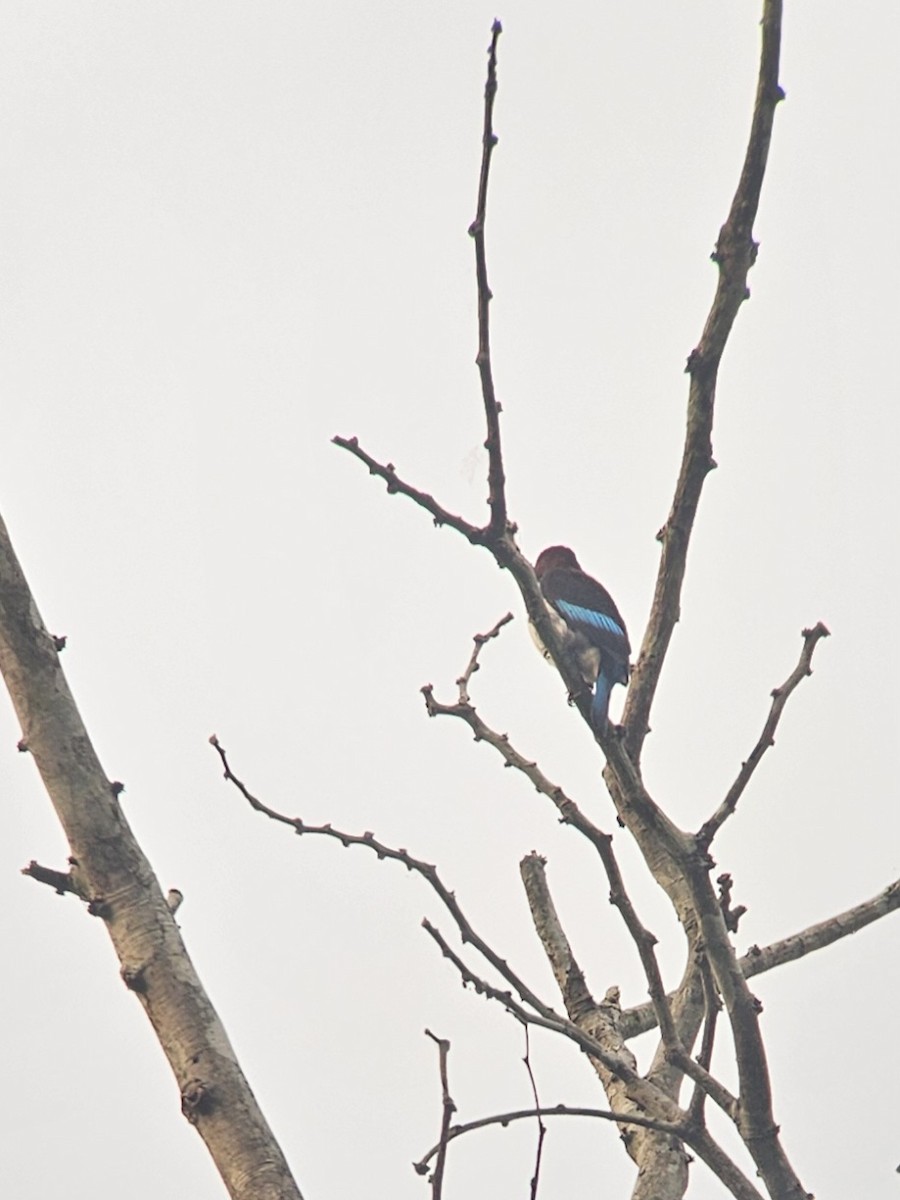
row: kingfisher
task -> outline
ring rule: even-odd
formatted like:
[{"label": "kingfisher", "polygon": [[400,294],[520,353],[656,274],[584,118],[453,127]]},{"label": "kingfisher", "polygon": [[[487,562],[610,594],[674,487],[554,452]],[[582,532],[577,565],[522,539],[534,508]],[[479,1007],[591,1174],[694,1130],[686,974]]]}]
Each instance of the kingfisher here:
[{"label": "kingfisher", "polygon": [[[630,646],[624,621],[609,593],[601,584],[583,571],[573,551],[565,546],[551,546],[541,552],[535,563],[535,571],[543,594],[560,623],[562,632],[586,683],[594,688],[591,717],[594,728],[600,731],[606,729],[611,689],[617,683],[628,685]],[[549,656],[532,625],[532,633],[545,658]]]}]

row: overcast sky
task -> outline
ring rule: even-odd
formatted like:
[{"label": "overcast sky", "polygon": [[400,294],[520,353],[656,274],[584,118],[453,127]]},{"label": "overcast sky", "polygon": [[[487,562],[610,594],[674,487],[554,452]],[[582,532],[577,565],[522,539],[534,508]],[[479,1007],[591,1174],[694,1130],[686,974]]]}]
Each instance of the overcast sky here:
[{"label": "overcast sky", "polygon": [[[428,1195],[409,1165],[435,1141],[441,1114],[435,1050],[423,1028],[451,1039],[451,1087],[462,1120],[529,1104],[521,1031],[500,1009],[466,991],[418,925],[426,914],[450,936],[450,922],[420,880],[361,851],[291,835],[249,812],[225,785],[207,738],[215,730],[253,790],[290,814],[381,837],[439,865],[474,923],[550,1003],[559,1003],[518,882],[521,855],[542,851],[558,906],[595,995],[617,984],[630,1005],[647,991],[590,849],[459,723],[426,719],[419,687],[449,700],[475,633],[516,612],[472,685],[475,704],[615,837],[628,884],[673,984],[683,965],[679,930],[613,817],[594,744],[530,643],[512,582],[488,558],[377,482],[328,439],[347,434],[473,522],[486,515],[472,245],[486,48],[493,16],[503,18],[488,236],[496,382],[502,403],[510,510],[526,554],[565,541],[612,592],[639,644],[682,443],[686,357],[699,338],[716,279],[709,255],[731,199],[750,125],[760,4],[673,0],[485,6],[477,0],[329,4],[33,1],[0,12],[2,404],[0,507],[49,628],[70,638],[63,662],[107,773],[125,782],[124,808],[164,887],[180,886],[185,941],[308,1200]],[[736,941],[741,950],[785,936],[873,895],[897,875],[898,317],[898,9],[882,3],[788,3],[776,128],[756,234],[762,249],[721,370],[714,448],[677,626],[644,757],[647,783],[678,824],[695,829],[716,805],[758,737],[770,697],[798,659],[801,628],[822,619],[832,629],[716,855],[749,910]],[[175,1084],[136,999],[125,990],[102,924],[18,873],[30,859],[63,868],[67,849],[5,696],[0,705],[3,1105],[2,1194],[217,1200],[224,1192],[200,1141],[181,1116]],[[757,980],[783,1138],[806,1187],[820,1196],[896,1197],[899,1158],[896,917],[809,959]],[[545,1148],[543,1197],[628,1195],[632,1173],[611,1127],[557,1120]],[[478,1132],[452,1147],[446,1196],[522,1200],[533,1168],[533,1127]],[[542,1101],[603,1105],[599,1084],[576,1049],[536,1035],[531,1052]],[[714,1200],[722,1189],[697,1165],[690,1200]]]}]

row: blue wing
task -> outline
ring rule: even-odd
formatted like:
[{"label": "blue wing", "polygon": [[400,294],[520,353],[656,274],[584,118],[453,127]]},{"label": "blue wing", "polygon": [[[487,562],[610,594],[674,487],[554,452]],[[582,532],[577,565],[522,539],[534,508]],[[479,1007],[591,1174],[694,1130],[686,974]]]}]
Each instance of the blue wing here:
[{"label": "blue wing", "polygon": [[624,623],[612,598],[603,586],[579,569],[567,568],[553,568],[545,573],[541,580],[542,591],[584,648],[593,648],[593,664],[591,675],[596,671],[592,709],[592,719],[596,728],[605,728],[611,689],[617,683],[628,684],[630,645]]},{"label": "blue wing", "polygon": [[592,630],[604,631],[621,640],[623,646],[627,646],[627,638],[624,630],[611,616],[562,600],[557,600],[555,605],[568,624],[577,627],[586,626]]}]

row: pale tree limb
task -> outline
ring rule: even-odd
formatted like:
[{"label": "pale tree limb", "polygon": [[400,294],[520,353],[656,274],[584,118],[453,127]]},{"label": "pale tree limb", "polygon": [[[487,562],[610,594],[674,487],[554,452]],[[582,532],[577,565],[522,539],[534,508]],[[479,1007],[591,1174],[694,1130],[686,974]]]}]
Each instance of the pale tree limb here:
[{"label": "pale tree limb", "polygon": [[[196,973],[164,895],[122,812],[117,791],[102,769],[59,662],[57,647],[42,620],[3,524],[0,519],[0,667],[22,727],[22,743],[32,755],[68,841],[70,871],[58,881],[57,890],[71,890],[89,902],[89,909],[103,920],[121,965],[121,976],[142,1004],[175,1076],[184,1114],[204,1140],[232,1200],[303,1200],[282,1153],[244,1077],[224,1029]],[[37,864],[27,872],[41,879]]]},{"label": "pale tree limb", "polygon": [[731,1025],[740,1087],[740,1133],[770,1194],[780,1200],[805,1200],[807,1195],[782,1148],[772,1110],[771,1086],[759,1022],[759,1006],[741,971],[709,878],[710,863],[700,852],[695,839],[649,826],[637,765],[648,728],[650,710],[679,609],[688,546],[705,475],[712,469],[711,436],[718,366],[737,311],[747,295],[747,275],[758,250],[752,235],[768,153],[775,109],[783,94],[778,82],[782,0],[764,0],[762,42],[755,108],[743,169],[728,218],[720,231],[715,256],[719,269],[718,287],[700,342],[688,361],[690,383],[686,437],[682,465],[670,515],[661,533],[662,553],[651,614],[624,709],[624,743],[606,750],[608,762],[604,774],[620,816],[631,829],[651,868],[670,898],[690,940],[703,944]]},{"label": "pale tree limb", "polygon": [[[607,1072],[608,1055],[601,1058],[587,1051],[602,1082],[612,1108],[626,1127],[621,1133],[628,1152],[640,1169],[631,1200],[662,1200],[683,1195],[688,1183],[687,1162],[681,1143],[687,1143],[739,1200],[757,1200],[760,1194],[699,1121],[693,1121],[687,1113],[664,1130],[630,1118],[655,1111],[678,1113],[682,1111],[657,1085],[645,1077],[646,1091],[641,1092],[633,1085],[623,1089],[621,1072]],[[520,864],[536,928],[574,1024],[590,1031],[592,1040],[599,1041],[616,1059],[627,1061],[636,1074],[636,1063],[621,1034],[618,988],[610,988],[602,1003],[593,1002],[547,890],[540,856],[530,855]],[[721,1102],[727,1091],[709,1075],[710,1093],[727,1111],[728,1105]],[[654,1107],[647,1109],[648,1098]]]},{"label": "pale tree limb", "polygon": [[[625,1058],[636,1073],[637,1064],[622,1035],[618,1024],[619,1002],[617,989],[611,989],[599,1006],[589,994],[583,975],[561,923],[547,885],[544,859],[532,853],[521,860],[520,869],[535,928],[551,967],[570,1019],[588,1031],[618,1058]],[[626,1149],[639,1171],[632,1200],[684,1195],[688,1181],[688,1161],[678,1138],[635,1126],[620,1126],[620,1132]],[[604,1061],[594,1058],[592,1064],[599,1077],[612,1110],[627,1115],[644,1112],[617,1072],[609,1070]]]},{"label": "pale tree limb", "polygon": [[[738,965],[747,979],[802,958],[864,928],[900,908],[900,879],[897,879],[872,898],[843,912],[762,948],[755,946],[738,959]],[[646,1002],[622,1012],[622,1023],[627,1038],[635,1037],[657,1026],[653,1004]]]},{"label": "pale tree limb", "polygon": [[[662,554],[651,614],[625,706],[623,736],[609,730],[593,733],[608,761],[603,774],[619,815],[634,837],[652,873],[669,898],[685,931],[691,951],[701,945],[706,953],[731,1026],[740,1083],[740,1131],[771,1196],[784,1200],[805,1200],[806,1193],[782,1150],[772,1112],[771,1089],[758,1017],[760,1009],[739,968],[726,923],[709,878],[711,860],[700,851],[696,839],[678,828],[654,800],[641,779],[639,764],[653,700],[679,610],[688,547],[705,475],[713,468],[711,436],[718,369],[730,330],[747,292],[747,276],[758,250],[752,234],[767,160],[775,109],[783,94],[778,81],[782,0],[764,0],[761,49],[756,99],[745,161],[729,215],[719,234],[714,258],[720,270],[717,290],[701,339],[688,361],[690,383],[684,455],[671,510],[661,534]],[[519,586],[527,612],[583,719],[590,726],[590,690],[566,650],[545,605],[532,568],[517,549],[509,522],[501,530],[495,520],[497,505],[492,503],[490,523],[469,539],[488,548],[500,566],[509,570]],[[489,424],[489,476],[503,480],[494,468],[501,455],[498,423],[493,441]],[[494,395],[487,390],[482,372],[482,393],[488,418],[500,414]]]},{"label": "pale tree limb", "polygon": [[[686,1113],[657,1087],[642,1079],[629,1064],[632,1059],[610,1053],[597,1037],[584,1032],[576,1023],[559,1020],[554,1021],[526,1012],[512,998],[473,974],[437,931],[425,920],[422,924],[442,949],[442,953],[456,966],[464,984],[472,986],[476,992],[499,1002],[523,1023],[564,1035],[580,1047],[589,1057],[598,1059],[618,1075],[628,1087],[630,1097],[638,1106],[638,1112],[633,1117],[617,1113],[614,1118],[618,1124],[652,1128],[671,1134],[676,1141],[684,1141],[729,1189],[736,1200],[761,1200],[760,1194],[704,1127],[694,1127],[688,1123]],[[611,1001],[606,1003],[607,1013],[603,1012],[604,1004],[596,1006],[595,1015],[603,1024],[609,1021],[610,1007],[616,1007]],[[641,1111],[647,1113],[659,1112],[659,1117],[648,1120],[638,1116]],[[667,1200],[662,1194],[653,1200]]]}]

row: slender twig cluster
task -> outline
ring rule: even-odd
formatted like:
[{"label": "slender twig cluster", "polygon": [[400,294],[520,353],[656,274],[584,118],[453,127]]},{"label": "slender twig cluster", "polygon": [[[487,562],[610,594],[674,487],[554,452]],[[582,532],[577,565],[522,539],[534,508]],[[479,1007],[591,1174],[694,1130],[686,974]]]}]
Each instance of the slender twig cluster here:
[{"label": "slender twig cluster", "polygon": [[[213,739],[227,775],[256,809],[302,833],[327,835],[347,845],[360,844],[423,875],[453,918],[464,947],[473,947],[501,982],[477,972],[427,918],[422,925],[468,986],[502,1006],[524,1026],[548,1029],[574,1042],[587,1054],[606,1091],[610,1108],[590,1114],[617,1122],[628,1152],[641,1169],[633,1196],[661,1200],[682,1195],[688,1184],[688,1146],[739,1200],[758,1200],[758,1188],[713,1138],[705,1121],[708,1100],[734,1125],[770,1198],[804,1200],[807,1194],[786,1156],[773,1115],[771,1087],[759,1021],[760,1006],[746,982],[751,976],[839,938],[900,905],[900,882],[870,902],[772,946],[738,957],[732,939],[745,908],[733,902],[733,880],[727,872],[714,879],[710,848],[720,828],[732,816],[777,731],[787,700],[810,670],[815,647],[829,632],[821,622],[804,631],[800,660],[784,684],[772,692],[772,705],[757,742],[723,799],[695,834],[678,828],[644,782],[640,762],[651,710],[679,612],[689,546],[705,479],[714,466],[712,436],[718,369],[758,251],[753,234],[777,105],[784,95],[778,82],[782,0],[763,0],[761,52],[752,124],[738,187],[712,256],[718,270],[717,289],[699,341],[687,360],[689,383],[683,453],[671,509],[658,537],[661,552],[651,611],[629,688],[621,727],[596,730],[590,720],[590,690],[566,653],[558,623],[551,621],[531,565],[519,551],[507,509],[500,418],[491,364],[488,279],[485,234],[491,156],[498,141],[493,126],[500,24],[494,23],[489,51],[476,216],[469,230],[474,242],[478,317],[478,366],[486,426],[488,513],[484,525],[474,524],[399,477],[393,463],[375,460],[354,437],[332,439],[387,484],[388,493],[406,495],[433,518],[489,552],[515,579],[531,621],[605,759],[604,776],[619,822],[635,840],[652,875],[674,907],[686,939],[686,966],[678,987],[667,991],[656,955],[656,937],[644,926],[626,889],[610,835],[598,828],[566,793],[477,713],[469,691],[483,649],[512,618],[509,613],[476,640],[452,704],[438,701],[430,684],[422,689],[428,715],[459,719],[554,804],[562,822],[579,832],[597,851],[611,894],[641,960],[650,1003],[623,1011],[616,987],[595,1000],[553,902],[544,858],[531,853],[519,865],[531,915],[566,1008],[563,1016],[546,1003],[475,930],[432,866],[378,842],[370,832],[357,836],[280,815],[258,801],[232,773],[223,748]],[[466,1131],[526,1116],[511,1113],[453,1126],[447,1076],[448,1043],[435,1038],[440,1048],[443,1113],[439,1143],[416,1165],[423,1173],[433,1158],[432,1195],[440,1196],[449,1142]],[[730,1034],[737,1071],[736,1094],[711,1072],[716,1035],[724,1021]],[[647,1073],[639,1073],[628,1039],[655,1026],[660,1030],[659,1046]],[[531,1195],[536,1196],[545,1128],[541,1122]],[[535,1092],[534,1116],[577,1110],[542,1108]],[[678,1099],[686,1078],[693,1084],[686,1107]]]}]

